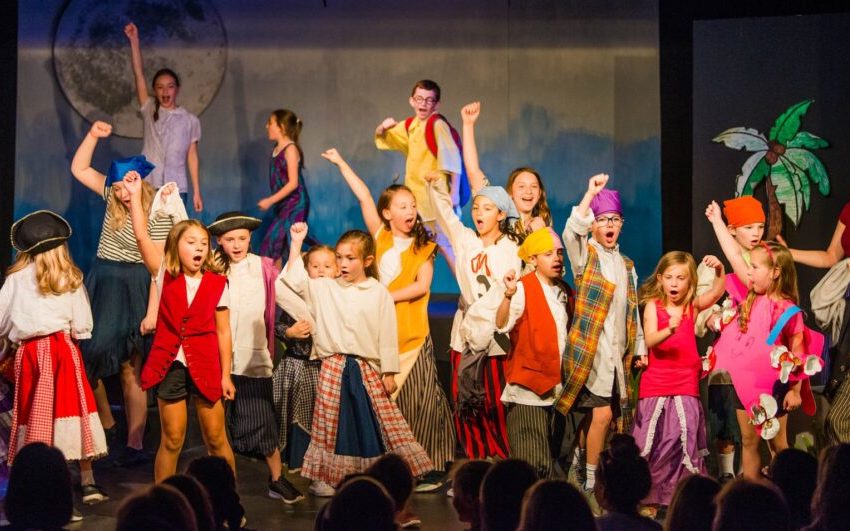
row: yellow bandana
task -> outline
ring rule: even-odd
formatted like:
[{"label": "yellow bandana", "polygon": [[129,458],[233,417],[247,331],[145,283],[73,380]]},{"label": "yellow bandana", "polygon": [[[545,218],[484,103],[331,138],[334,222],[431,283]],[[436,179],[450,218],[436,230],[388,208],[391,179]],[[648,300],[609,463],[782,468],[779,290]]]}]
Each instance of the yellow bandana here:
[{"label": "yellow bandana", "polygon": [[524,262],[529,262],[531,257],[540,254],[548,252],[555,249],[562,249],[563,246],[559,237],[550,227],[545,227],[537,230],[528,235],[518,250],[518,255]]}]

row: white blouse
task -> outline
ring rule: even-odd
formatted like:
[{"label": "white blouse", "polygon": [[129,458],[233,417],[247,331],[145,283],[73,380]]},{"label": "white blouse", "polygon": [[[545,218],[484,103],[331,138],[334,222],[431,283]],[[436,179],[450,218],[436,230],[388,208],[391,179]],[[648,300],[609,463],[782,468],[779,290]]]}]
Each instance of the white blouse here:
[{"label": "white blouse", "polygon": [[394,303],[388,289],[371,277],[363,282],[352,284],[340,279],[322,278],[310,279],[301,259],[287,263],[278,278],[307,304],[316,324],[313,334],[315,353],[320,357],[328,357],[338,353],[357,356],[366,359],[383,374],[399,372],[399,361],[397,323]]},{"label": "white blouse", "polygon": [[74,291],[58,295],[43,295],[38,288],[36,276],[36,266],[33,262],[21,270],[8,276],[0,291],[0,336],[7,336],[10,341],[16,342],[61,331],[70,333],[76,339],[90,339],[93,326],[92,315],[85,287],[81,286]]},{"label": "white blouse", "polygon": [[240,376],[257,377],[272,377],[273,366],[268,344],[265,319],[266,297],[261,258],[253,254],[248,254],[242,261],[230,264],[228,279],[230,295],[230,319],[233,347],[232,373]]}]

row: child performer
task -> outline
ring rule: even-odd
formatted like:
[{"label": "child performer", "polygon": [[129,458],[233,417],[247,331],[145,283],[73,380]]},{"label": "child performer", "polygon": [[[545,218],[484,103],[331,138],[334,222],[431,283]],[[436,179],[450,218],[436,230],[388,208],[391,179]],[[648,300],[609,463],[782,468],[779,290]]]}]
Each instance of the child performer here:
[{"label": "child performer", "polygon": [[[523,237],[539,228],[552,225],[551,213],[546,197],[546,192],[541,178],[538,172],[530,167],[520,167],[513,170],[509,175],[505,188],[513,200],[519,214],[514,227],[515,232]],[[474,193],[484,186],[489,186],[489,180],[480,167],[475,138],[475,124],[480,114],[480,102],[473,102],[463,107],[461,113],[463,124],[463,159],[472,192]]]},{"label": "child performer", "polygon": [[559,238],[550,227],[543,227],[528,235],[518,250],[520,258],[535,269],[518,279],[514,271],[509,271],[504,278],[504,291],[495,318],[496,329],[500,332],[510,332],[511,348],[505,361],[506,385],[501,398],[507,409],[507,430],[512,457],[521,459],[531,464],[542,478],[550,477],[553,471],[552,432],[552,407],[562,388],[561,375],[561,361],[569,328],[571,291],[563,282],[563,246]]},{"label": "child performer", "polygon": [[168,68],[160,69],[154,74],[152,84],[155,98],[150,97],[144,75],[142,58],[137,27],[131,22],[125,26],[124,31],[131,46],[131,58],[137,95],[144,126],[143,154],[156,166],[150,177],[151,183],[156,189],[171,181],[176,182],[183,202],[187,205],[188,195],[187,169],[192,182],[194,211],[199,212],[204,210],[199,181],[199,168],[198,143],[201,137],[200,123],[196,116],[177,104],[180,82],[176,73]]},{"label": "child performer", "polygon": [[268,139],[275,142],[269,168],[269,184],[272,194],[260,200],[257,204],[262,211],[273,209],[274,219],[267,231],[260,246],[260,254],[272,258],[279,269],[283,259],[288,257],[290,244],[288,229],[294,223],[307,221],[310,205],[310,201],[303,174],[303,153],[298,143],[303,124],[300,119],[290,110],[278,109],[271,114],[266,124]]},{"label": "child performer", "polygon": [[215,256],[227,276],[230,299],[230,324],[233,347],[231,378],[237,393],[225,415],[233,449],[240,454],[261,455],[265,458],[270,473],[268,496],[291,505],[304,497],[282,474],[282,465],[278,442],[277,420],[274,407],[272,378],[274,342],[275,307],[275,281],[279,272],[270,258],[258,256],[250,252],[251,233],[262,221],[239,212],[229,212],[219,216],[207,227],[212,236],[217,238],[218,248]]},{"label": "child performer", "polygon": [[491,332],[498,302],[483,306],[473,312],[472,307],[510,270],[519,271],[521,263],[517,254],[517,236],[512,231],[513,219],[519,218],[515,206],[503,188],[491,186],[481,188],[473,199],[472,216],[475,223],[475,230],[465,227],[453,210],[446,183],[431,174],[430,193],[439,224],[451,243],[457,258],[455,273],[461,292],[460,307],[454,318],[451,337],[452,391],[456,404],[455,423],[459,441],[467,458],[476,459],[499,456],[506,459],[509,453],[504,406],[501,400],[505,379],[503,355],[508,347],[509,339],[502,334],[503,346],[499,346],[493,333],[474,345],[470,341],[482,335],[482,330]]},{"label": "child performer", "polygon": [[[128,170],[135,170],[144,178],[154,167],[142,156],[114,161],[106,175],[91,167],[92,157],[99,139],[109,137],[113,128],[108,124],[96,120],[78,148],[71,163],[72,174],[79,182],[105,200],[106,208],[95,260],[86,278],[86,285],[97,327],[93,331],[91,339],[81,343],[87,375],[95,385],[94,390],[102,423],[105,427],[109,446],[117,442],[119,427],[113,416],[102,379],[120,373],[127,424],[126,447],[115,457],[114,465],[131,466],[150,462],[150,457],[142,450],[147,414],[147,396],[139,384],[140,369],[150,343],[142,338],[155,328],[157,302],[151,288],[150,275],[144,265],[136,243],[129,214],[130,196],[121,180]],[[176,217],[156,214],[154,190],[147,180],[142,182],[141,203],[145,216],[144,225],[155,245],[162,248]],[[161,195],[170,192],[171,187],[164,187]]]},{"label": "child performer", "polygon": [[399,369],[396,321],[392,298],[386,288],[377,281],[374,240],[363,231],[350,231],[342,235],[335,248],[340,275],[338,279],[308,277],[299,250],[309,228],[303,223],[296,223],[290,230],[292,241],[289,259],[281,274],[282,281],[308,304],[316,323],[314,342],[316,353],[322,360],[310,444],[304,458],[302,476],[335,485],[349,474],[363,471],[383,453],[396,452],[408,462],[415,476],[433,469],[427,454],[415,440],[406,422],[388,395],[396,390],[395,375]]},{"label": "child performer", "polygon": [[699,381],[702,371],[702,360],[697,348],[694,321],[699,312],[711,306],[723,295],[725,287],[725,275],[722,263],[715,256],[706,256],[701,262],[716,272],[715,279],[709,291],[696,296],[697,277],[695,260],[688,252],[673,251],[664,255],[659,262],[654,273],[641,288],[641,302],[645,304],[643,328],[649,353],[648,358],[637,358],[636,366],[645,368],[640,380],[639,399],[632,433],[643,457],[647,458],[652,476],[652,489],[644,503],[657,506],[669,506],[679,479],[692,474],[705,474],[704,456],[708,454],[706,446],[705,419],[699,396]]},{"label": "child performer", "polygon": [[[417,203],[410,189],[403,185],[392,185],[381,194],[376,205],[367,187],[334,148],[321,155],[336,165],[359,201],[366,227],[376,240],[376,259],[380,282],[389,289],[395,304],[398,327],[400,371],[396,376],[396,383],[399,388],[393,396],[417,440],[426,450],[437,471],[445,472],[445,464],[454,460],[455,439],[450,407],[438,380],[427,312],[436,246],[418,214]],[[417,489],[421,493],[426,488],[422,482]],[[435,483],[428,483],[436,489],[439,485]]]},{"label": "child performer", "polygon": [[14,407],[7,461],[12,464],[17,453],[26,443],[39,442],[58,447],[68,461],[78,461],[80,466],[83,504],[92,504],[108,499],[107,495],[94,483],[92,460],[106,454],[107,449],[104,432],[97,412],[94,397],[86,377],[77,341],[91,336],[92,316],[83,284],[83,275],[71,258],[66,241],[71,235],[71,227],[65,220],[53,212],[41,210],[27,215],[12,225],[11,241],[18,254],[0,291],[0,335],[20,345],[15,356]]},{"label": "child performer", "polygon": [[399,151],[405,155],[406,161],[404,184],[411,190],[416,200],[423,222],[430,231],[437,234],[437,243],[452,268],[454,264],[453,252],[448,242],[436,224],[436,209],[427,191],[426,176],[434,172],[445,180],[450,190],[453,206],[460,206],[460,186],[459,177],[462,171],[462,157],[450,125],[444,117],[438,113],[440,103],[441,89],[435,81],[424,79],[414,85],[409,102],[415,113],[413,117],[399,123],[392,118],[386,118],[375,130],[375,142],[377,149]]},{"label": "child performer", "polygon": [[[821,351],[823,347],[823,336],[805,327],[800,309],[795,305],[798,300],[796,271],[790,252],[783,246],[774,242],[763,242],[751,251],[748,278],[749,289],[734,275],[726,276],[727,291],[737,307],[735,316],[728,318],[719,313],[710,321],[715,328],[723,328],[715,347],[717,370],[725,370],[730,374],[737,397],[736,412],[742,436],[742,467],[744,477],[754,480],[760,477],[761,461],[759,450],[759,436],[768,441],[774,454],[788,447],[786,431],[787,413],[801,407],[809,415],[814,414],[815,406],[808,378],[822,369]],[[719,216],[717,205],[713,203],[708,208],[707,215],[716,226]]]},{"label": "child performer", "polygon": [[[722,249],[734,272],[742,282],[746,282],[750,259],[750,253],[754,247],[760,244],[765,230],[765,215],[761,202],[751,196],[741,196],[723,202],[723,214],[728,222],[724,225],[722,221],[714,227],[719,239]],[[718,462],[718,479],[722,482],[730,481],[736,476],[735,465],[735,445],[741,443],[741,436],[735,411],[736,397],[729,374],[723,371],[714,371],[708,377],[708,424],[716,446]],[[714,271],[700,263],[697,269],[699,284],[697,295],[710,288],[714,281]],[[705,335],[710,317],[720,308],[715,306],[700,313],[696,323],[697,335],[701,337]],[[728,239],[727,234],[733,237]]]},{"label": "child performer", "polygon": [[156,276],[160,302],[155,334],[149,355],[142,369],[141,385],[146,390],[158,385],[156,392],[161,425],[161,443],[157,452],[154,471],[157,483],[175,473],[186,432],[187,398],[193,395],[203,438],[209,454],[223,457],[235,471],[234,456],[227,438],[222,398],[232,400],[236,392],[228,369],[232,363],[232,345],[227,278],[217,273],[219,269],[210,250],[210,237],[207,228],[196,220],[180,221],[170,232],[163,251],[153,243],[144,227],[144,214],[141,203],[141,179],[135,171],[124,176],[124,185],[131,195],[130,208],[132,224],[143,261],[150,272]]},{"label": "child performer", "polygon": [[[304,301],[299,298],[282,282],[276,282],[276,298],[282,310],[280,320],[275,326],[275,336],[287,347],[273,374],[273,396],[279,422],[279,440],[278,445],[291,472],[300,471],[310,440],[316,394],[322,360],[316,359],[312,334],[315,324]],[[338,275],[335,252],[333,248],[324,245],[312,246],[304,255],[303,262],[310,279],[325,278],[335,279]],[[331,497],[335,491],[332,486],[320,480],[313,480],[308,489],[308,493],[321,497]]]},{"label": "child performer", "polygon": [[[568,417],[565,448],[572,447],[577,436],[572,469],[580,475],[580,462],[586,460],[584,486],[585,492],[592,491],[595,484],[595,470],[613,418],[620,416],[628,400],[627,379],[632,357],[646,354],[637,301],[637,276],[632,261],[620,253],[618,243],[624,220],[619,194],[615,191],[605,189],[609,175],[599,174],[590,178],[587,191],[578,206],[574,207],[563,232],[564,243],[576,281],[577,290],[575,310],[562,365],[566,379],[563,390],[556,403],[556,409]],[[627,429],[629,418],[622,418],[620,423]],[[586,456],[582,459],[581,448],[586,449]]]}]

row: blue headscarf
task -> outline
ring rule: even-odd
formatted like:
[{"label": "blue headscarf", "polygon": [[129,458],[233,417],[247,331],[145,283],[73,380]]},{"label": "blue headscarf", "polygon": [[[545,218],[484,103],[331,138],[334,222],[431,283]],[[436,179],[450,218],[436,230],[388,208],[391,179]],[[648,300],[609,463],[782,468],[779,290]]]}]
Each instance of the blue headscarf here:
[{"label": "blue headscarf", "polygon": [[484,196],[493,202],[499,210],[506,213],[506,217],[509,218],[519,219],[520,216],[513,201],[503,187],[499,186],[485,186],[476,193],[476,196]]},{"label": "blue headscarf", "polygon": [[132,157],[114,160],[111,164],[107,174],[106,186],[110,186],[116,183],[122,181],[124,176],[131,171],[137,171],[143,179],[156,167],[146,159],[144,155],[138,155]]}]

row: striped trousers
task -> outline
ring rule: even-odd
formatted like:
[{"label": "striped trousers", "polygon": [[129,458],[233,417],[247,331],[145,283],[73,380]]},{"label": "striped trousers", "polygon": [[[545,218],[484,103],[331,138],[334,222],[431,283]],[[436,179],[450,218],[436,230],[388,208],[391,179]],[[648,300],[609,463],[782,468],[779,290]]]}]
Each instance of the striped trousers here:
[{"label": "striped trousers", "polygon": [[850,442],[850,378],[846,378],[837,390],[836,394],[831,403],[829,411],[826,418],[825,429],[827,439],[830,444],[846,443]]},{"label": "striped trousers", "polygon": [[553,459],[551,443],[552,437],[551,427],[552,423],[553,411],[551,407],[523,405],[524,404],[506,404],[506,412],[507,435],[510,447],[510,457],[526,461],[536,470],[540,478],[548,478],[552,476],[553,468]]}]

